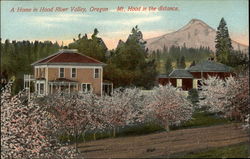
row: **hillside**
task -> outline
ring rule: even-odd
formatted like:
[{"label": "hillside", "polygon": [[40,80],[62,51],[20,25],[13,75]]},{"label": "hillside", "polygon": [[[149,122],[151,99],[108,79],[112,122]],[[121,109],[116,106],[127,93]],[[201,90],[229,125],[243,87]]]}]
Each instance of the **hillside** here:
[{"label": "hillside", "polygon": [[[158,50],[156,49],[163,50],[164,46],[166,47],[170,47],[173,45],[177,46],[181,46],[186,45],[186,47],[191,48],[198,48],[201,46],[205,47],[209,47],[211,50],[215,51],[215,44],[216,30],[211,27],[204,22],[200,20],[196,19],[192,19],[190,22],[180,29],[174,32],[170,33],[164,35],[149,39],[145,40],[147,41],[146,47],[150,50],[148,51],[150,52]],[[240,50],[244,52],[248,52],[248,46],[244,45],[232,40],[232,45],[235,50]]]}]

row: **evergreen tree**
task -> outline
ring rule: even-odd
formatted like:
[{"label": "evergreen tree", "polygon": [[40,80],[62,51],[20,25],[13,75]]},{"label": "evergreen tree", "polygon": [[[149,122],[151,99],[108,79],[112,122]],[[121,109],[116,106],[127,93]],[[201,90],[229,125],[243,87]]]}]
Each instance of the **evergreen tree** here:
[{"label": "evergreen tree", "polygon": [[116,87],[123,86],[123,87],[130,86],[135,86],[147,88],[151,88],[154,84],[156,75],[156,68],[155,59],[151,58],[150,60],[147,56],[145,48],[145,43],[142,43],[143,39],[141,39],[142,35],[137,26],[136,28],[133,28],[126,42],[121,46],[115,50],[115,52],[109,61],[108,65],[104,69],[104,78],[113,82]]},{"label": "evergreen tree", "polygon": [[171,73],[173,69],[172,64],[172,62],[170,58],[167,58],[165,65],[165,69],[166,73],[167,74]]},{"label": "evergreen tree", "polygon": [[182,56],[179,63],[179,68],[184,69],[186,68],[185,59],[185,58],[186,57]]},{"label": "evergreen tree", "polygon": [[195,61],[192,61],[191,65],[190,63],[190,67],[195,66],[196,65]]},{"label": "evergreen tree", "polygon": [[108,49],[107,48],[102,38],[97,37],[98,33],[99,33],[98,29],[95,28],[93,33],[91,36],[91,38],[88,38],[86,34],[82,36],[81,35],[81,34],[78,35],[78,39],[73,39],[73,43],[70,43],[68,47],[71,49],[78,49],[79,52],[91,57],[92,57],[100,61],[105,62],[106,58],[105,56]]},{"label": "evergreen tree", "polygon": [[228,62],[228,58],[233,49],[231,41],[229,34],[228,28],[225,20],[222,18],[218,27],[217,28],[215,43],[216,53],[216,60],[222,63],[226,64]]}]

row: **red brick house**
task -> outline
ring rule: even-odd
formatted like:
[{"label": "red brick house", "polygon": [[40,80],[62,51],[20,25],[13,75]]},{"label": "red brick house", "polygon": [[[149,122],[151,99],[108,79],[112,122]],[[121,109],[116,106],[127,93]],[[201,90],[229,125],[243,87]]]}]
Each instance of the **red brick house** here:
[{"label": "red brick house", "polygon": [[25,75],[24,82],[25,88],[30,87],[30,80],[35,84],[35,92],[40,96],[52,94],[54,92],[61,90],[65,90],[69,92],[77,92],[75,91],[84,92],[92,92],[99,95],[102,95],[104,86],[107,87],[103,81],[103,66],[107,65],[95,59],[78,52],[76,49],[63,49],[58,52],[47,57],[37,61],[32,64],[34,71],[34,76]]},{"label": "red brick house", "polygon": [[194,88],[197,89],[203,79],[207,79],[210,76],[216,76],[223,79],[232,75],[232,76],[236,75],[232,72],[232,68],[223,64],[214,61],[208,60],[197,64],[196,65],[186,69],[176,69],[172,71],[169,75],[160,75],[158,78],[158,83],[162,85],[165,85],[169,83],[176,87],[182,88],[182,90],[187,91]]}]

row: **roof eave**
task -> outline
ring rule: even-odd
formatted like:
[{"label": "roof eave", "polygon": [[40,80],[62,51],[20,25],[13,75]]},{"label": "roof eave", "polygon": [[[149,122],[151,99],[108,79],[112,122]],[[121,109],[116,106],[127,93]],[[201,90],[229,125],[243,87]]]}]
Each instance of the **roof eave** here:
[{"label": "roof eave", "polygon": [[59,65],[65,65],[72,66],[70,65],[77,66],[105,66],[108,64],[102,63],[35,63],[30,65],[34,66],[38,66],[43,65],[51,66],[56,65],[54,66]]}]

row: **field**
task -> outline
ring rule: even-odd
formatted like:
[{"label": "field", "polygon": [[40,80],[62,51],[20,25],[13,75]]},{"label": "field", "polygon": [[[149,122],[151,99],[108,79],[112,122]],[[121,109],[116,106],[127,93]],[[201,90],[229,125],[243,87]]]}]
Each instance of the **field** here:
[{"label": "field", "polygon": [[161,157],[165,158],[170,157],[180,157],[194,152],[207,150],[211,150],[211,148],[223,147],[237,144],[242,143],[249,142],[249,137],[246,131],[241,129],[241,125],[236,123],[229,124],[198,128],[184,129],[167,132],[163,132],[140,136],[123,137],[115,138],[104,139],[95,141],[91,141],[79,144],[79,148],[82,153],[84,157],[97,158],[95,157],[110,158],[131,158],[154,157]]}]

